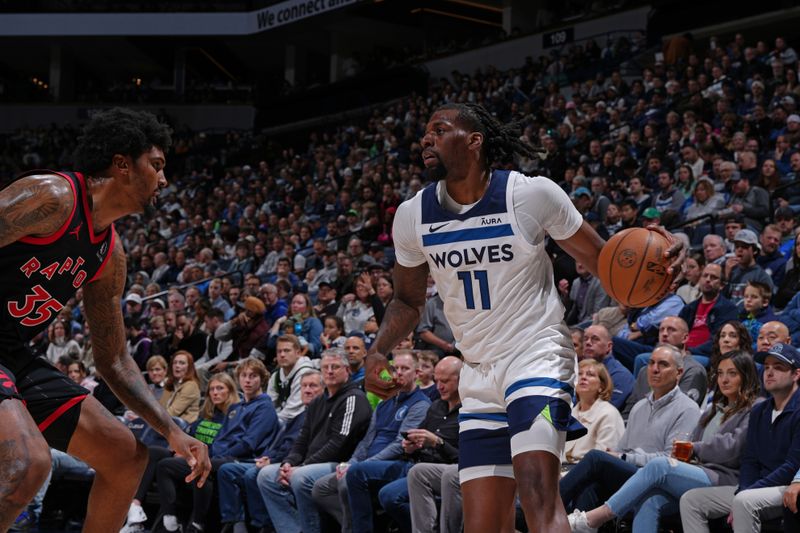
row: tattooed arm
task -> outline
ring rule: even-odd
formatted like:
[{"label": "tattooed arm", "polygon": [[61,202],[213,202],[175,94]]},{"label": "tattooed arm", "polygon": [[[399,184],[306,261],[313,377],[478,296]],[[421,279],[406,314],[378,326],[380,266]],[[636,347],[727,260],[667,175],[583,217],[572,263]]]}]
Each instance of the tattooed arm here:
[{"label": "tattooed arm", "polygon": [[392,380],[386,381],[380,378],[380,373],[384,370],[389,370],[386,358],[383,354],[388,353],[403,339],[412,331],[419,321],[425,302],[427,278],[429,269],[426,262],[418,266],[409,268],[396,264],[394,268],[394,297],[387,307],[377,336],[371,347],[366,360],[365,379],[366,389],[383,398],[390,396],[397,390],[397,384]]},{"label": "tattooed arm", "polygon": [[26,236],[45,236],[53,233],[61,227],[70,215],[74,204],[74,196],[68,181],[62,177],[53,175],[33,175],[15,181],[0,192],[0,247],[4,247]]},{"label": "tattooed arm", "polygon": [[121,242],[117,237],[111,259],[98,280],[84,286],[85,311],[91,330],[94,358],[98,373],[126,406],[139,415],[155,430],[164,435],[177,455],[184,457],[193,469],[187,480],[199,478],[201,486],[210,471],[207,446],[187,435],[179,428],[150,391],[136,363],[127,353],[125,342],[125,331],[121,309],[121,300],[126,278],[126,258]]}]

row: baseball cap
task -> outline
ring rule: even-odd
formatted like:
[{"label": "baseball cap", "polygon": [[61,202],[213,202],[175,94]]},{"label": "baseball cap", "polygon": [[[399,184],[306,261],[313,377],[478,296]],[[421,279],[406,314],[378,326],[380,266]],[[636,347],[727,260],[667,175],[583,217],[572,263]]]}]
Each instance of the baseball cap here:
[{"label": "baseball cap", "polygon": [[770,347],[767,351],[757,352],[754,358],[755,362],[763,363],[769,355],[770,356],[774,357],[791,366],[794,368],[800,368],[800,353],[797,349],[790,345],[782,343],[776,343]]},{"label": "baseball cap", "polygon": [[800,123],[800,115],[796,114],[791,114],[787,119],[787,123],[792,123],[792,122],[796,123]]},{"label": "baseball cap", "polygon": [[574,191],[572,192],[571,196],[573,199],[582,196],[587,196],[591,197],[591,192],[585,187],[579,187]]},{"label": "baseball cap", "polygon": [[147,302],[151,305],[155,305],[159,306],[163,309],[165,309],[166,305],[164,301],[159,298],[155,298]]},{"label": "baseball cap", "polygon": [[653,207],[648,207],[650,208],[645,209],[642,214],[642,218],[648,219],[652,219],[661,218],[661,212],[657,208]]},{"label": "baseball cap", "polygon": [[130,293],[126,296],[125,301],[127,303],[129,302],[137,304],[142,304],[143,301],[141,296],[139,294],[135,293]]},{"label": "baseball cap", "polygon": [[318,283],[318,287],[320,288],[325,287],[329,288],[333,288],[333,286],[330,282],[326,281],[322,281]]},{"label": "baseball cap", "polygon": [[354,209],[349,209],[346,213],[347,216],[354,216],[358,217],[359,216],[358,212]]},{"label": "baseball cap", "polygon": [[760,249],[760,244],[756,235],[752,230],[746,229],[742,229],[737,232],[733,239],[734,243],[742,243],[754,246]]}]

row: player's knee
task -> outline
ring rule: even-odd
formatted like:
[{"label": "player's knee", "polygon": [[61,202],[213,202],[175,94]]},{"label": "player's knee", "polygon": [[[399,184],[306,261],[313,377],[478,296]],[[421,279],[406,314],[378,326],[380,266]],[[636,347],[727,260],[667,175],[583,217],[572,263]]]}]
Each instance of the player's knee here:
[{"label": "player's knee", "polygon": [[7,451],[0,463],[0,477],[3,481],[0,487],[2,494],[2,499],[7,502],[16,503],[23,506],[31,500],[46,480],[51,468],[51,458],[49,448],[44,439],[35,439]]}]

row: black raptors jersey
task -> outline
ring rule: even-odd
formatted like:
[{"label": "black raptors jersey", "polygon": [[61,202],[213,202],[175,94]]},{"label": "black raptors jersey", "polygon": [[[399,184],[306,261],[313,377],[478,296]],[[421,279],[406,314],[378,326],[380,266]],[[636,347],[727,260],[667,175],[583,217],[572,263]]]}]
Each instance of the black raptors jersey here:
[{"label": "black raptors jersey", "polygon": [[70,183],[74,199],[72,212],[65,223],[51,236],[42,238],[26,237],[0,249],[0,308],[0,351],[11,344],[27,341],[46,328],[80,287],[97,278],[110,257],[114,244],[113,225],[95,236],[88,203],[86,182],[82,174],[69,172],[36,171],[28,174],[51,174],[61,176]]}]

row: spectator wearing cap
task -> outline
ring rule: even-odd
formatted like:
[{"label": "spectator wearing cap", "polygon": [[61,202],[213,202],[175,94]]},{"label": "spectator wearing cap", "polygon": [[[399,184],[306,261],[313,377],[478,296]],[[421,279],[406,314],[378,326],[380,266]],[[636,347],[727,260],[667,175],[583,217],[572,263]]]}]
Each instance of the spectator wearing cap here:
[{"label": "spectator wearing cap", "polygon": [[579,187],[571,193],[571,197],[576,208],[580,213],[584,214],[591,209],[593,202],[591,191],[585,187]]},{"label": "spectator wearing cap", "polygon": [[641,216],[642,220],[642,225],[646,227],[647,225],[654,224],[658,225],[661,221],[661,212],[657,208],[653,207],[648,207],[643,211]]},{"label": "spectator wearing cap", "polygon": [[249,296],[244,299],[242,312],[231,320],[219,326],[214,334],[218,341],[233,341],[233,357],[238,360],[246,359],[261,341],[266,339],[270,327],[265,318],[266,306],[262,300],[254,296]]},{"label": "spectator wearing cap", "polygon": [[769,224],[762,231],[760,237],[761,251],[756,258],[757,263],[772,279],[773,283],[773,287],[779,287],[783,280],[786,269],[786,264],[789,258],[780,251],[781,231],[777,225],[773,224]]},{"label": "spectator wearing cap", "polygon": [[129,292],[125,299],[124,317],[138,318],[141,316],[143,308],[143,299],[141,295],[135,292]]},{"label": "spectator wearing cap", "polygon": [[314,309],[318,318],[324,323],[325,318],[329,316],[336,316],[340,304],[337,298],[337,292],[335,287],[328,281],[323,281],[318,284],[317,302],[314,306]]},{"label": "spectator wearing cap", "polygon": [[763,227],[763,222],[768,216],[770,212],[770,204],[769,193],[761,187],[755,186],[751,186],[747,179],[743,179],[740,174],[734,172],[728,179],[732,193],[725,209],[718,214],[721,216],[726,216],[732,213],[741,214],[745,217],[745,222],[749,228],[753,228],[757,231],[761,231]]},{"label": "spectator wearing cap", "polygon": [[767,285],[774,290],[774,286],[771,277],[756,263],[756,256],[760,253],[761,246],[756,235],[752,230],[745,229],[738,232],[734,238],[735,256],[727,259],[725,263],[725,276],[729,282],[722,293],[738,306],[742,301],[744,294],[744,289],[748,281],[758,281]]},{"label": "spectator wearing cap", "polygon": [[789,146],[796,147],[800,141],[800,115],[793,113],[787,117],[785,133],[784,131],[784,135]]},{"label": "spectator wearing cap", "polygon": [[767,352],[757,352],[755,359],[764,365],[764,389],[771,396],[754,406],[751,412],[741,463],[739,485],[692,489],[684,494],[680,501],[680,514],[684,531],[691,532],[708,530],[708,520],[730,516],[735,532],[760,531],[761,523],[781,516],[784,503],[783,495],[800,467],[800,394],[797,389],[800,378],[800,353],[788,344],[777,343],[771,346]]}]

